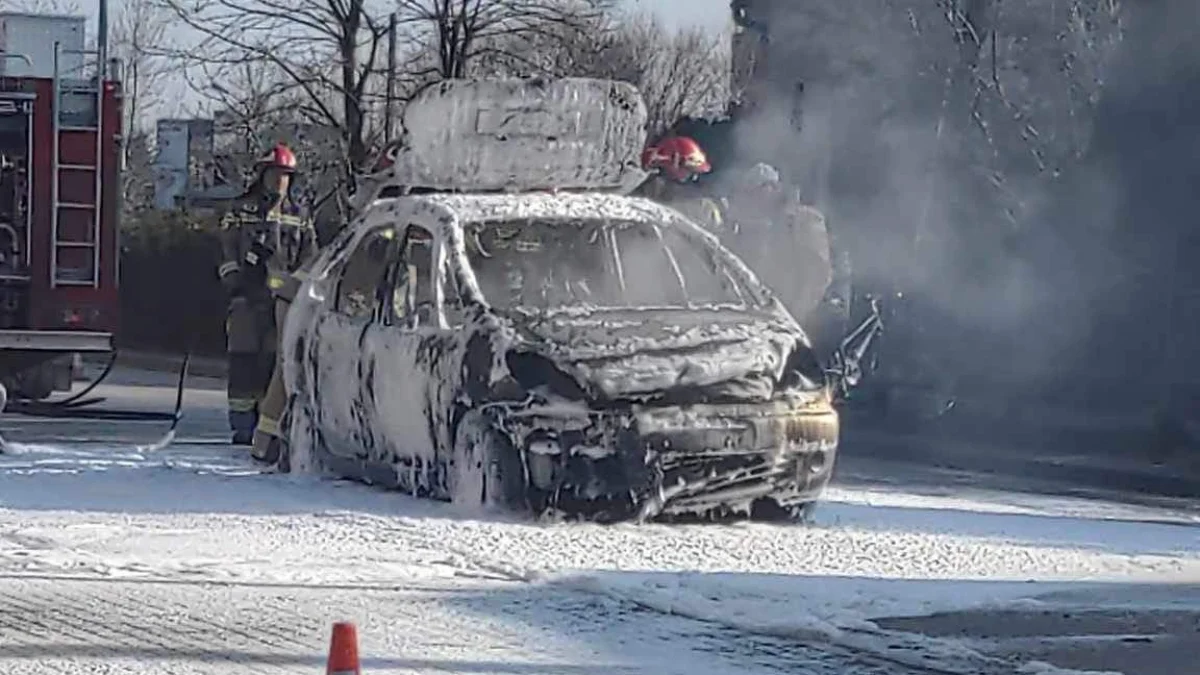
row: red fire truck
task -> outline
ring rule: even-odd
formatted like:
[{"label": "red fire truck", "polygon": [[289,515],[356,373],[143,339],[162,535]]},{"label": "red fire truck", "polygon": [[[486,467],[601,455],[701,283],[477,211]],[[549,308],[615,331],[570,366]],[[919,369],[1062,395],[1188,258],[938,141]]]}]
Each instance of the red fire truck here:
[{"label": "red fire truck", "polygon": [[38,400],[71,387],[75,354],[113,352],[113,336],[119,324],[118,277],[118,206],[121,171],[121,86],[108,76],[103,47],[97,51],[84,50],[82,17],[0,13],[0,186],[0,381],[13,396]]}]

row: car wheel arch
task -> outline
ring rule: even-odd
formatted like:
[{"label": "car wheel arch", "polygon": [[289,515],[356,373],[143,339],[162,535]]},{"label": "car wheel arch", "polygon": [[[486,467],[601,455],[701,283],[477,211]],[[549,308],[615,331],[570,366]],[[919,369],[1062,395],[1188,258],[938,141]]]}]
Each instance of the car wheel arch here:
[{"label": "car wheel arch", "polygon": [[[468,498],[463,489],[482,488],[478,505],[487,508],[496,506],[514,511],[526,507],[526,487],[528,483],[524,464],[516,447],[486,414],[478,410],[467,410],[455,426],[449,473],[455,478],[446,482],[452,501],[458,503]],[[478,486],[464,486],[464,479],[480,481]],[[476,506],[474,499],[466,506]],[[478,475],[469,472],[472,468]],[[469,461],[473,466],[465,466]]]}]

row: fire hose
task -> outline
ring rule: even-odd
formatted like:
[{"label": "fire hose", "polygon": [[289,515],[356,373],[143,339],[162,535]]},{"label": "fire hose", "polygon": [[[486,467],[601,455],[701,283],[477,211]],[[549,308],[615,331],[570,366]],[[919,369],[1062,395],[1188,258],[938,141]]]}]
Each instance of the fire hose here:
[{"label": "fire hose", "polygon": [[4,406],[3,411],[32,417],[71,418],[123,421],[171,421],[174,429],[182,415],[182,400],[190,358],[190,351],[185,355],[178,374],[174,412],[90,409],[89,407],[105,401],[106,397],[88,397],[88,395],[110,375],[117,361],[118,353],[115,349],[101,374],[80,391],[58,401],[10,400]]},{"label": "fire hose", "polygon": [[[182,417],[182,400],[190,358],[190,350],[185,355],[179,372],[174,409],[172,413],[145,411],[107,410],[87,409],[92,405],[104,401],[104,397],[86,398],[112,371],[118,358],[115,349],[102,374],[79,392],[59,401],[41,401],[17,400],[9,404],[4,386],[0,386],[0,411],[11,412],[24,416],[67,419],[71,418],[122,421],[171,421],[168,430],[154,443],[134,445],[133,449],[138,452],[155,452],[165,449],[173,443]],[[14,453],[15,447],[0,435],[0,455]]]}]

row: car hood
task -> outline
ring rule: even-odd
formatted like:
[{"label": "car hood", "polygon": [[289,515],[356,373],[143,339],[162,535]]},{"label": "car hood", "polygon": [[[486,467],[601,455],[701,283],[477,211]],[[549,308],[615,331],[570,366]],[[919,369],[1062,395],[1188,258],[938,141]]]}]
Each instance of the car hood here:
[{"label": "car hood", "polygon": [[549,314],[525,315],[514,321],[520,340],[519,349],[544,356],[594,394],[607,399],[683,398],[689,395],[701,395],[708,399],[765,400],[771,399],[788,358],[798,344],[808,344],[803,332],[795,325],[769,313],[728,310],[643,310],[562,311]]}]

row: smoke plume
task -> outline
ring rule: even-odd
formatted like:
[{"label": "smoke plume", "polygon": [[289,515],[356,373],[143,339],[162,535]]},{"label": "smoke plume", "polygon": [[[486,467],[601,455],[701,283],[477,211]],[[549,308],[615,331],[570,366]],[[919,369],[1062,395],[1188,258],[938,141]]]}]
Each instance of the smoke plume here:
[{"label": "smoke plume", "polygon": [[[1094,303],[1079,300],[1096,296],[1104,277],[1080,243],[1098,223],[1096,211],[1113,212],[1120,175],[1096,160],[1097,118],[1111,78],[1130,60],[1121,40],[1126,10],[1110,2],[981,1],[942,3],[825,0],[811,3],[757,2],[756,14],[769,25],[770,42],[758,66],[770,81],[747,92],[747,98],[761,102],[738,127],[737,145],[747,163],[758,157],[774,163],[827,217],[839,243],[851,251],[856,284],[905,294],[895,321],[911,335],[901,359],[961,378],[1024,386],[1061,379],[1064,364],[1093,328]],[[795,128],[793,92],[798,81],[804,83],[798,134]],[[947,14],[947,6],[957,7],[963,14]]]}]

